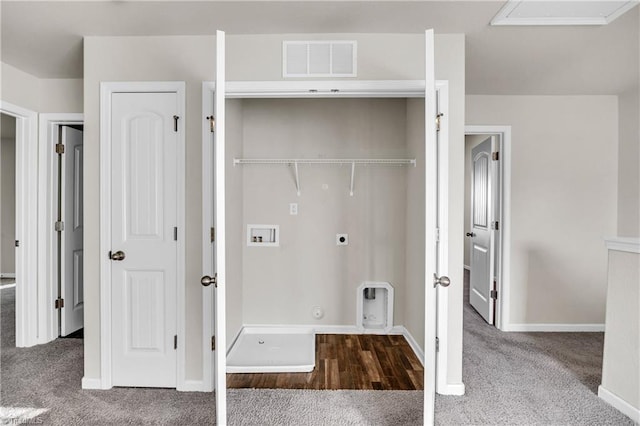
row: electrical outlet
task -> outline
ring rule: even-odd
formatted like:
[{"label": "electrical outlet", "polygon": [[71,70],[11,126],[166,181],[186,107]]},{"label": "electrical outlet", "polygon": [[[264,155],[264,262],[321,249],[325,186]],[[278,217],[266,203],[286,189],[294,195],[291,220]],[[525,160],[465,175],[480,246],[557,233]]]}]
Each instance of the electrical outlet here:
[{"label": "electrical outlet", "polygon": [[291,215],[297,215],[298,213],[298,204],[296,203],[291,203],[289,204],[290,210],[289,208],[290,214]]},{"label": "electrical outlet", "polygon": [[348,245],[348,234],[336,234],[336,245]]}]

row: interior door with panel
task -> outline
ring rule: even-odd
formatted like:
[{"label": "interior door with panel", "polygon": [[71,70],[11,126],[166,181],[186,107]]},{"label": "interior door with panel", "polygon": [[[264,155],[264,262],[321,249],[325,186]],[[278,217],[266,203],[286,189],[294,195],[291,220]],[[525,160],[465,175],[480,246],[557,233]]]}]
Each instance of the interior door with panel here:
[{"label": "interior door with panel", "polygon": [[60,209],[60,216],[64,225],[61,234],[61,272],[62,282],[60,288],[61,298],[65,301],[61,310],[60,331],[62,336],[67,336],[83,327],[83,131],[67,126],[62,126],[61,131],[62,141],[65,151],[61,156],[61,160]]},{"label": "interior door with panel", "polygon": [[433,425],[435,412],[436,366],[437,292],[444,291],[449,284],[449,277],[441,276],[438,267],[438,254],[441,244],[447,247],[447,234],[439,232],[440,225],[439,210],[440,203],[448,203],[447,196],[439,191],[439,148],[438,129],[439,115],[435,76],[435,51],[434,30],[427,30],[425,34],[425,177],[425,291],[425,350],[424,407],[424,425]]},{"label": "interior door with panel", "polygon": [[[203,180],[205,188],[210,185],[213,197],[213,206],[203,206],[203,236],[204,240],[203,269],[204,274],[201,281],[205,303],[211,303],[213,311],[213,337],[215,343],[213,361],[213,387],[216,393],[216,422],[220,425],[227,425],[226,388],[226,287],[226,224],[225,211],[226,207],[225,178],[225,104],[226,100],[225,79],[225,32],[216,31],[216,69],[213,114],[206,118],[210,121],[208,127],[213,133],[213,149],[206,143],[203,152]],[[205,333],[205,346],[207,348],[209,336]],[[204,305],[203,310],[207,311],[208,307]],[[209,169],[213,163],[213,170]]]},{"label": "interior door with panel", "polygon": [[177,191],[178,93],[112,93],[111,145],[111,244],[112,310],[111,314],[112,340],[112,382],[113,386],[176,387],[177,379],[177,213]]},{"label": "interior door with panel", "polygon": [[492,226],[494,213],[494,186],[492,170],[492,149],[493,137],[488,137],[487,139],[472,149],[471,192],[472,196],[471,205],[471,232],[466,235],[471,238],[470,281],[470,303],[479,314],[490,324],[494,324],[494,300],[493,296],[494,258],[494,250]]}]

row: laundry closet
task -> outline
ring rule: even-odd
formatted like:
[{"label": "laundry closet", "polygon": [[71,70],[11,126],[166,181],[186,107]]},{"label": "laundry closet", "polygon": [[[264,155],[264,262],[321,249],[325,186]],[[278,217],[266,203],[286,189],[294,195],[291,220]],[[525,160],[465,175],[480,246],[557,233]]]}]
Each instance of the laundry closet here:
[{"label": "laundry closet", "polygon": [[269,368],[278,360],[267,359],[265,368],[238,369],[234,362],[249,362],[244,355],[237,355],[235,345],[245,342],[247,353],[259,354],[263,344],[267,358],[277,352],[294,355],[299,351],[278,340],[274,347],[267,348],[274,333],[359,334],[403,334],[407,311],[416,316],[414,300],[418,299],[424,316],[424,290],[417,284],[424,283],[424,266],[414,261],[416,253],[424,253],[424,240],[415,236],[424,234],[424,210],[410,202],[418,190],[424,191],[424,98],[328,97],[309,98],[264,98],[226,99],[227,281],[226,287],[227,339],[229,350],[228,372],[288,372],[309,370]]}]

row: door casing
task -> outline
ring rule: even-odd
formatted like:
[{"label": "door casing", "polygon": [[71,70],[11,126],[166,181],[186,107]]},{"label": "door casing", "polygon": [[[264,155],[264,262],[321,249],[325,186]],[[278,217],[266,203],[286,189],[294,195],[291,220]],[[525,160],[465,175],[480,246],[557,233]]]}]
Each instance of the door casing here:
[{"label": "door casing", "polygon": [[58,336],[58,315],[54,307],[57,291],[57,234],[53,225],[57,217],[57,203],[56,196],[58,189],[58,162],[54,147],[58,137],[58,127],[64,125],[84,125],[84,115],[80,113],[46,113],[39,115],[39,145],[38,150],[40,170],[38,187],[39,223],[39,239],[38,256],[40,260],[38,266],[39,279],[44,290],[43,298],[44,302],[39,306],[39,316],[42,320],[42,326],[39,343],[45,343],[55,340]]},{"label": "door casing", "polygon": [[[83,388],[95,388],[108,389],[112,387],[112,362],[111,349],[112,343],[111,320],[111,269],[112,261],[107,257],[111,247],[111,151],[110,147],[111,133],[111,94],[119,92],[152,93],[161,92],[175,92],[178,97],[180,124],[178,137],[177,158],[177,225],[181,235],[185,235],[186,226],[185,211],[185,181],[186,177],[185,150],[185,125],[186,119],[185,82],[102,82],[100,98],[101,113],[100,118],[100,332],[101,372],[100,383],[90,383],[83,379]],[[186,342],[185,269],[185,238],[177,238],[177,332],[178,340],[177,355],[177,390],[193,390],[185,377],[186,365]]]},{"label": "door casing", "polygon": [[[424,80],[388,81],[381,80],[373,81],[324,81],[226,81],[226,98],[347,98],[362,97],[381,98],[390,97],[419,98],[424,97],[425,89]],[[202,184],[203,214],[203,230],[208,229],[212,224],[213,188],[212,139],[209,121],[203,118],[213,114],[215,82],[203,82],[203,103],[202,138],[203,180]],[[440,349],[436,354],[436,391],[441,394],[464,394],[464,389],[448,384],[447,380],[448,332],[448,291],[438,289],[437,304],[437,312],[438,320],[435,334],[439,337]],[[439,136],[440,152],[438,160],[440,162],[438,191],[445,197],[448,192],[448,119],[449,115],[448,92],[448,81],[436,80],[436,88],[439,94],[439,109],[444,115],[441,119],[441,130]],[[213,291],[207,296],[207,292],[203,298],[203,331],[203,342],[210,338],[213,321]],[[203,353],[203,371],[207,372],[203,378],[205,391],[212,391],[214,387],[213,355],[205,343]],[[448,271],[448,245],[439,244],[438,269],[441,275],[446,275]],[[439,203],[440,235],[448,235],[448,204]],[[208,234],[203,233],[203,265],[211,265],[212,247]],[[309,87],[318,88],[318,93],[309,93]],[[432,285],[432,280],[427,276],[425,285]],[[425,352],[425,365],[428,364],[426,357],[430,355]],[[338,93],[331,93],[331,89],[338,89]]]},{"label": "door casing", "polygon": [[511,213],[510,209],[511,199],[511,126],[501,125],[466,125],[465,130],[465,135],[500,135],[500,160],[498,165],[500,178],[498,194],[500,208],[496,213],[496,218],[499,222],[500,230],[498,237],[497,249],[495,255],[498,260],[496,269],[498,300],[494,314],[495,326],[502,331],[510,331],[509,309],[510,281],[511,277],[510,270],[511,223]]},{"label": "door casing", "polygon": [[43,289],[38,279],[39,266],[38,259],[38,236],[37,229],[38,217],[37,213],[38,199],[38,136],[37,131],[38,113],[4,101],[0,101],[0,112],[16,118],[16,240],[20,242],[16,252],[16,304],[15,308],[16,322],[16,347],[28,347],[39,344],[43,330],[43,319],[39,314],[39,307],[44,306]]}]

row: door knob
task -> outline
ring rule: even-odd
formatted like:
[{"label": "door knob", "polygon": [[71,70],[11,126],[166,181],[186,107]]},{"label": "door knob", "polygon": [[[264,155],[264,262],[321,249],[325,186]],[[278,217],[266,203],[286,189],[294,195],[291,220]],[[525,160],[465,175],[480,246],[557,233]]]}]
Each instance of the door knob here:
[{"label": "door knob", "polygon": [[207,276],[206,275],[201,278],[201,284],[206,287],[207,287],[212,284],[214,284],[215,287],[217,287],[217,275],[216,273],[213,277]]},{"label": "door knob", "polygon": [[125,259],[125,253],[122,251],[116,251],[115,253],[111,253],[111,251],[109,256],[111,260],[117,261],[121,261]]},{"label": "door knob", "polygon": [[475,237],[476,235],[475,233],[471,232],[467,232],[466,235],[468,237]]},{"label": "door knob", "polygon": [[445,276],[438,277],[434,272],[434,287],[438,286],[436,285],[440,285],[443,287],[447,287],[450,285],[450,281],[449,277]]}]

